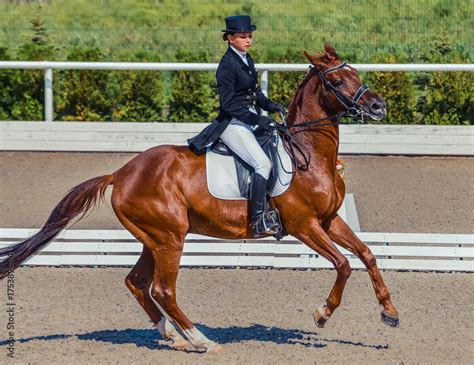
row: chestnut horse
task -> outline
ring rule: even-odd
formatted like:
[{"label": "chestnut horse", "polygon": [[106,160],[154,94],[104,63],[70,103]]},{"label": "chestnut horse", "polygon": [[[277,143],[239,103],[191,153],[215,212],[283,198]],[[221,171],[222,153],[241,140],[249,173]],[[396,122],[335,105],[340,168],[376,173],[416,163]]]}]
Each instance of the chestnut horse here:
[{"label": "chestnut horse", "polygon": [[[205,156],[196,156],[187,146],[163,145],[144,151],[113,174],[93,178],[74,187],[56,207],[40,231],[28,239],[15,245],[0,249],[0,256],[7,256],[0,264],[0,278],[4,277],[48,243],[75,218],[80,217],[102,197],[108,185],[113,185],[112,206],[119,220],[144,246],[141,256],[125,280],[127,286],[164,338],[172,341],[172,346],[179,348],[192,347],[201,351],[214,352],[222,351],[222,347],[204,336],[179,308],[176,299],[176,284],[186,233],[193,233],[229,239],[252,238],[247,202],[216,199],[208,193],[206,182]],[[398,315],[372,253],[337,214],[345,193],[344,182],[336,172],[336,161],[339,143],[339,130],[336,116],[349,109],[363,117],[380,120],[385,114],[385,101],[361,85],[357,70],[341,62],[333,46],[325,45],[325,52],[314,55],[305,54],[313,66],[296,89],[289,111],[287,123],[292,139],[310,153],[310,161],[306,170],[296,171],[289,189],[280,196],[273,198],[273,204],[280,212],[282,221],[288,233],[295,237],[332,263],[337,273],[336,281],[325,302],[313,313],[316,326],[323,327],[340,303],[343,290],[351,272],[348,260],[337,248],[333,242],[347,249],[361,259],[368,271],[379,303],[383,306],[382,319],[389,326],[398,327]],[[326,123],[315,123],[324,117]]]}]

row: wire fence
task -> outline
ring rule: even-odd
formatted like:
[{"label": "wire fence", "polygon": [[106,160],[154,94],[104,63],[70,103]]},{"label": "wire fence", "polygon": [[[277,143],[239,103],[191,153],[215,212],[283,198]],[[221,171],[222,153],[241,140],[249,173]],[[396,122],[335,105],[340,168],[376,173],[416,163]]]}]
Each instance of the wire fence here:
[{"label": "wire fence", "polygon": [[370,62],[374,54],[386,53],[403,55],[407,62],[419,61],[426,56],[427,48],[442,34],[449,38],[454,49],[472,58],[474,51],[474,33],[466,30],[474,28],[474,6],[472,1],[460,0],[334,0],[330,2],[317,0],[226,1],[206,0],[103,0],[99,1],[77,0],[34,1],[30,0],[4,0],[0,5],[0,46],[16,51],[27,38],[31,37],[32,22],[42,23],[51,43],[59,50],[58,60],[66,56],[66,49],[79,46],[98,47],[106,53],[109,60],[124,60],[124,54],[131,52],[148,52],[152,58],[148,61],[177,61],[177,50],[183,49],[195,53],[204,52],[208,58],[205,62],[217,62],[225,46],[221,36],[225,15],[249,14],[258,27],[253,50],[264,57],[260,62],[274,62],[274,58],[297,54],[301,57],[301,48],[317,52],[325,42],[333,43],[345,57],[355,62]]}]

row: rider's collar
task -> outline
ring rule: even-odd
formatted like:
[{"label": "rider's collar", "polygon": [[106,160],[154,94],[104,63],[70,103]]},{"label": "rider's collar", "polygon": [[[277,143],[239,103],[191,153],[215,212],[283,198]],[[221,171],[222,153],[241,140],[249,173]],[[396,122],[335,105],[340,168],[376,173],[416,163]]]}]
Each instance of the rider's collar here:
[{"label": "rider's collar", "polygon": [[231,45],[230,44],[230,48],[239,55],[242,59],[246,59],[247,52],[244,52],[239,50],[235,48]]}]

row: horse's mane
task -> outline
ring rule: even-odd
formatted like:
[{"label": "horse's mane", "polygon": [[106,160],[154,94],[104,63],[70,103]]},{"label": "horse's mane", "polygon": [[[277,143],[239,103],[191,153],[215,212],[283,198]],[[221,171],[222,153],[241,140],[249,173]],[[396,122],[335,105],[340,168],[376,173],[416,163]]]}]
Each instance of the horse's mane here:
[{"label": "horse's mane", "polygon": [[[288,115],[288,119],[292,120],[295,116],[296,112],[298,106],[300,106],[303,100],[303,92],[304,87],[315,74],[315,68],[311,65],[304,75],[303,79],[296,87],[294,91],[294,95],[292,99],[288,108],[289,112]],[[325,52],[320,52],[311,57],[312,63],[321,62],[326,64],[328,59],[327,60],[328,53],[330,51],[327,47]],[[332,48],[332,56],[334,56],[338,59],[339,57]]]},{"label": "horse's mane", "polygon": [[297,106],[300,106],[302,102],[303,96],[303,92],[302,92],[304,87],[314,75],[313,67],[311,66],[310,66],[307,71],[306,71],[302,81],[295,87],[294,91],[294,95],[292,99],[288,108],[289,112],[289,116],[288,114],[289,119],[293,119],[293,117],[296,112]]},{"label": "horse's mane", "polygon": [[[315,74],[316,69],[311,65],[304,75],[303,79],[297,86],[294,91],[294,95],[290,104],[288,108],[289,112],[288,115],[288,119],[293,120],[296,113],[297,107],[301,105],[303,97],[303,92],[304,87]],[[312,64],[321,62],[322,63],[327,64],[328,58],[328,53],[331,52],[331,56],[336,57],[334,58],[339,59],[338,55],[334,49],[330,50],[327,44],[325,47],[326,51],[320,52],[311,57]],[[305,51],[305,53],[308,58],[308,53],[307,55]]]}]

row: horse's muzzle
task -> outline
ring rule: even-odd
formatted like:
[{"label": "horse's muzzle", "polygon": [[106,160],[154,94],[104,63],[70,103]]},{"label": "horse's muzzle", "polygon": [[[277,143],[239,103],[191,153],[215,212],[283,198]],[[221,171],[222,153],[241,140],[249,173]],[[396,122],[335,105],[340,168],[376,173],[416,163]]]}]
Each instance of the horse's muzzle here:
[{"label": "horse's muzzle", "polygon": [[373,120],[380,120],[386,116],[386,103],[384,99],[380,98],[371,98],[368,103],[364,106],[364,115],[368,117]]}]

